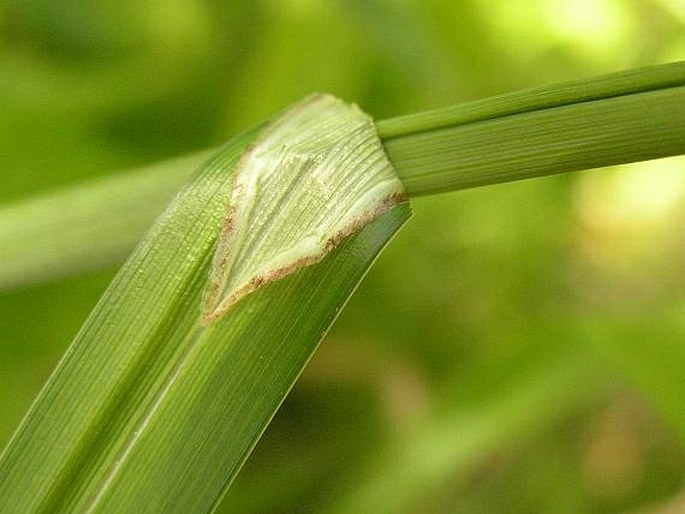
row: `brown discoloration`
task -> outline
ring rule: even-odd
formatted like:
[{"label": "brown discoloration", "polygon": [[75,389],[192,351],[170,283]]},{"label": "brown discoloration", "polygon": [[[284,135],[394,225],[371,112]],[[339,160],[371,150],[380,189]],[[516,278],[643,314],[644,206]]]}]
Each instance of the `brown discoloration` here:
[{"label": "brown discoloration", "polygon": [[[324,243],[324,249],[320,253],[307,257],[299,259],[289,266],[268,271],[253,278],[218,305],[216,309],[210,312],[203,312],[203,325],[208,325],[223,316],[232,306],[251,293],[273,282],[289,276],[300,269],[317,263],[324,259],[326,255],[336,248],[338,244],[396,205],[408,202],[408,195],[404,193],[394,193],[382,199],[374,208],[363,213],[354,219],[346,226],[341,229]],[[213,283],[209,285],[215,298],[219,288],[218,284]]]},{"label": "brown discoloration", "polygon": [[[374,207],[360,214],[323,242],[322,249],[319,253],[301,258],[284,267],[265,271],[251,278],[228,297],[220,298],[222,287],[222,278],[233,265],[234,254],[228,252],[238,251],[232,247],[232,241],[235,237],[237,206],[247,193],[240,181],[241,172],[248,164],[249,159],[253,156],[262,143],[278,130],[293,112],[306,108],[311,104],[326,98],[337,101],[330,95],[315,93],[292,107],[284,111],[262,129],[259,134],[245,149],[235,165],[228,205],[218,237],[217,255],[212,262],[212,269],[203,299],[202,316],[202,325],[207,325],[223,316],[232,307],[244,297],[270,283],[292,274],[302,268],[319,262],[343,240],[356,232],[394,206],[408,201],[407,195],[402,192],[393,193],[378,201]],[[358,107],[352,106],[362,114]],[[371,118],[367,116],[370,123]]]}]

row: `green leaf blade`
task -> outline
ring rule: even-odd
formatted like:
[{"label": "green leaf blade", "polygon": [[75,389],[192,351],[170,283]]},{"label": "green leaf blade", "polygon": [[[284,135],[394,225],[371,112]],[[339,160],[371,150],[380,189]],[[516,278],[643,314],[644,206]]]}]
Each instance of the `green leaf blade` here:
[{"label": "green leaf blade", "polygon": [[214,248],[232,186],[232,172],[245,147],[255,139],[255,130],[237,137],[209,161],[179,193],[128,260],[94,310],[0,460],[0,512],[138,512],[159,511],[200,512],[210,510],[245,459],[335,317],[382,248],[410,215],[408,204],[397,205],[343,241],[317,265],[306,267],[247,296],[236,307],[209,327],[202,325],[201,306]]},{"label": "green leaf blade", "polygon": [[[232,165],[251,136],[237,138],[218,159],[214,159],[190,186],[182,190],[115,279],[85,324],[55,373],[0,460],[0,476],[7,477],[0,485],[0,511],[13,505],[22,505],[27,513],[40,509],[50,511],[69,501],[67,490],[103,464],[98,456],[116,453],[125,442],[111,434],[124,432],[134,423],[128,415],[116,416],[126,401],[132,410],[150,400],[152,392],[141,396],[140,391],[153,391],[156,376],[158,381],[169,372],[170,360],[177,349],[172,346],[184,326],[188,329],[190,320],[176,317],[183,303],[183,293],[204,280],[200,263],[207,259],[224,204],[223,192],[230,186],[230,174],[218,172]],[[159,328],[167,325],[170,337],[165,346],[164,333]]]},{"label": "green leaf blade", "polygon": [[[338,312],[389,237],[407,218],[409,212],[406,206],[396,207],[342,244],[319,265],[306,268],[249,296],[198,338],[170,387],[168,396],[153,417],[141,443],[131,449],[123,466],[102,497],[101,511],[124,507],[124,511],[140,508],[164,511],[179,508],[188,512],[204,512],[212,506],[207,501],[225,488],[229,477],[235,474],[330,325]],[[127,476],[144,476],[150,485],[143,490]],[[203,385],[189,393],[184,389],[200,376],[204,374]],[[170,480],[169,469],[177,471]],[[303,289],[314,291],[303,296]]]},{"label": "green leaf blade", "polygon": [[121,264],[126,258],[159,214],[187,180],[216,150],[201,152],[156,164],[137,170],[132,170],[38,195],[29,199],[2,206],[0,210],[0,237],[3,259],[0,268],[0,291]]},{"label": "green leaf blade", "polygon": [[379,121],[378,126],[379,133],[384,140],[435,130],[547,109],[595,101],[680,86],[685,82],[685,62],[674,62],[660,65],[623,71],[592,78],[542,86],[474,101],[445,108],[441,108]]},{"label": "green leaf blade", "polygon": [[685,153],[685,86],[674,87],[551,108],[399,137],[385,141],[386,150],[411,195],[425,195],[511,181],[671,156]]}]

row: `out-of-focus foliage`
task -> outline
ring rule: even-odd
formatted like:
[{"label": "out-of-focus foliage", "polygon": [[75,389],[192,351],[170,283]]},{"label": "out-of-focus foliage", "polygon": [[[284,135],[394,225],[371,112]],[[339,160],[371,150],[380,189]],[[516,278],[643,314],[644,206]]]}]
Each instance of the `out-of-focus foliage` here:
[{"label": "out-of-focus foliage", "polygon": [[[649,512],[683,499],[685,464],[685,237],[685,160],[680,158],[450,194],[415,201],[415,217],[374,268],[265,435],[221,507],[227,512],[376,512],[381,504],[396,512]],[[0,199],[7,201],[92,176],[218,144],[312,91],[327,91],[356,102],[379,119],[530,86],[685,58],[685,11],[678,0],[616,0],[326,1],[110,0],[90,1],[29,0],[0,4]],[[0,296],[0,445],[5,441],[110,278],[111,271]]]}]

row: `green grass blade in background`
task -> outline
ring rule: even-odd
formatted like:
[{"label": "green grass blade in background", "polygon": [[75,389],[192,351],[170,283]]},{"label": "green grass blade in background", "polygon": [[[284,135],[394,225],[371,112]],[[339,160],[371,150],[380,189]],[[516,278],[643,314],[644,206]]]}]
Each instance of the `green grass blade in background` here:
[{"label": "green grass blade in background", "polygon": [[105,293],[1,457],[0,464],[0,512],[149,512],[153,511],[202,512],[210,510],[235,475],[335,317],[385,244],[410,215],[408,204],[396,206],[342,242],[316,266],[307,267],[244,298],[222,318],[206,327],[201,322],[201,303],[214,247],[232,187],[232,171],[243,149],[254,139],[254,131],[236,138],[208,162],[180,192],[144,238]]},{"label": "green grass blade in background", "polygon": [[[685,63],[679,62],[568,83],[527,90],[423,113],[377,122],[387,151],[410,195],[421,195],[669,156],[685,153]],[[0,209],[0,245],[5,253],[0,265],[0,290],[111,264],[126,255],[157,213],[183,181],[205,158],[204,153],[192,157],[84,186],[80,186]],[[75,212],[69,205],[83,206]]]},{"label": "green grass blade in background", "polygon": [[119,264],[124,260],[170,199],[197,167],[207,160],[211,152],[200,153],[156,164],[143,169],[115,175],[40,195],[28,200],[0,207],[0,238],[3,258],[0,267],[0,291]]},{"label": "green grass blade in background", "polygon": [[[244,136],[235,139],[222,154],[209,162],[205,171],[180,193],[119,273],[84,326],[57,370],[6,449],[0,462],[0,476],[6,477],[0,484],[0,510],[12,508],[25,512],[63,510],[77,501],[71,489],[72,484],[87,491],[86,484],[80,484],[106,465],[108,451],[116,457],[127,445],[127,425],[139,426],[140,420],[127,415],[126,403],[132,411],[153,401],[155,397],[152,387],[167,380],[174,368],[172,361],[183,348],[178,340],[189,333],[195,324],[184,300],[192,290],[201,288],[203,262],[207,260],[218,220],[224,207],[223,193],[230,189],[230,171],[242,149],[253,138]],[[163,328],[172,321],[175,325],[166,338]],[[115,423],[111,420],[117,413],[119,422]],[[122,440],[115,441],[117,433]]]},{"label": "green grass blade in background", "polygon": [[[431,496],[439,485],[448,482],[451,489],[462,487],[469,476],[469,470],[486,456],[517,442],[531,437],[531,431],[548,429],[553,422],[576,408],[605,395],[607,387],[595,362],[590,362],[578,351],[568,351],[540,359],[531,358],[525,370],[515,369],[505,384],[494,385],[495,392],[476,405],[463,400],[456,402],[448,410],[429,416],[409,433],[387,440],[370,467],[357,474],[344,493],[324,512],[331,514],[342,514],[358,512],[377,512],[398,513],[423,511],[421,500]],[[479,376],[481,383],[491,377]]]}]

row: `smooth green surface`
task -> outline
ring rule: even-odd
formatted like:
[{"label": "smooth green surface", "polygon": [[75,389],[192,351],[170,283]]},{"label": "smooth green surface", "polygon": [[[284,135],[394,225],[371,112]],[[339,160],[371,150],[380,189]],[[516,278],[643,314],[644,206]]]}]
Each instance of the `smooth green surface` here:
[{"label": "smooth green surface", "polygon": [[97,498],[112,472],[156,402],[164,397],[164,388],[193,342],[199,319],[199,305],[193,311],[186,302],[186,297],[200,294],[203,286],[203,263],[207,262],[225,203],[225,193],[230,187],[230,169],[251,137],[238,137],[220,156],[215,156],[201,173],[177,196],[113,282],[79,333],[76,339],[0,460],[2,510],[19,509],[24,512],[88,509]]},{"label": "smooth green surface", "polygon": [[447,128],[387,140],[385,146],[408,190],[415,195],[423,195],[542,176],[685,154],[685,85],[579,103]]},{"label": "smooth green surface", "polygon": [[206,151],[194,155],[163,162],[140,171],[129,172],[92,181],[53,193],[42,194],[21,203],[3,206],[0,210],[0,236],[4,266],[0,264],[0,289],[13,288],[40,283],[44,281],[108,267],[122,262],[172,197],[195,170],[204,163],[212,152]]},{"label": "smooth green surface", "polygon": [[[471,415],[461,412],[439,412],[402,438],[388,440],[377,454],[373,468],[362,471],[362,479],[349,484],[348,489],[334,504],[329,512],[336,514],[359,512],[403,512],[421,509],[421,499],[425,492],[425,484],[447,483],[454,474],[462,474],[483,456],[504,444],[509,437],[531,426],[544,426],[555,421],[564,413],[604,394],[606,387],[599,378],[595,362],[579,360],[578,354],[545,356],[542,362],[531,362],[528,369],[509,378],[507,394],[474,407]],[[498,426],[499,420],[506,420],[505,426]]]},{"label": "smooth green surface", "polygon": [[[586,339],[585,343],[598,355],[622,369],[629,380],[643,390],[650,402],[655,404],[664,417],[668,425],[681,439],[685,440],[685,411],[678,407],[685,387],[685,380],[682,371],[685,366],[685,348],[678,337],[685,332],[685,320],[680,309],[675,309],[659,319],[659,326],[653,327],[654,318],[636,313],[633,318],[623,326],[613,322],[610,316],[600,319],[590,317],[584,320],[583,334]],[[651,340],[653,344],[644,344]]]},{"label": "smooth green surface", "polygon": [[384,140],[425,132],[534,111],[621,96],[681,86],[685,83],[685,62],[676,62],[658,66],[624,71],[590,79],[572,81],[561,84],[553,84],[497,96],[450,107],[383,120],[378,123],[379,133]]}]

